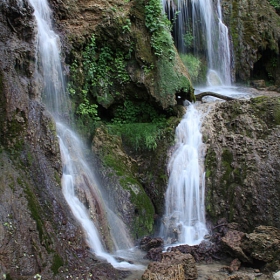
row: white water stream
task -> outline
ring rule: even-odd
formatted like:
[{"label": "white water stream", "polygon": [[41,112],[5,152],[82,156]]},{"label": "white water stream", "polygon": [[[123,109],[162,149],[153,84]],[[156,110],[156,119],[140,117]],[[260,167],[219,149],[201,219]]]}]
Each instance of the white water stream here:
[{"label": "white water stream", "polygon": [[162,229],[162,234],[167,243],[176,241],[176,245],[181,244],[195,245],[200,243],[208,232],[205,223],[204,196],[204,179],[203,156],[203,149],[202,136],[200,132],[201,120],[200,114],[196,109],[194,105],[190,104],[187,108],[187,112],[182,120],[176,129],[176,140],[175,149],[169,161],[168,167],[169,175],[169,181],[165,199],[166,203],[164,221]]},{"label": "white water stream", "polygon": [[[204,167],[204,159],[202,137],[200,131],[202,114],[195,107],[195,105],[190,104],[184,117],[176,129],[176,140],[175,149],[170,159],[168,167],[169,175],[169,180],[165,198],[165,214],[161,229],[161,233],[167,243],[195,245],[200,243],[208,232],[205,223],[204,194],[205,190]],[[162,0],[164,9],[170,19],[175,18],[174,37],[179,52],[186,52],[185,44],[183,39],[186,34],[193,37],[193,52],[196,54],[205,49],[206,53],[208,71],[207,76],[207,88],[202,89],[205,91],[212,91],[208,88],[220,88],[226,85],[230,88],[231,82],[231,63],[230,48],[228,30],[222,19],[222,14],[220,0],[215,7],[213,0]],[[235,94],[234,90],[230,89],[232,93]]]},{"label": "white water stream", "polygon": [[206,56],[208,67],[208,82],[210,86],[221,84],[227,85],[231,85],[231,67],[230,44],[227,27],[223,22],[220,1],[218,0],[215,7],[213,0],[162,0],[162,4],[169,18],[173,20],[175,24],[174,29],[174,39],[179,52],[186,53],[186,47],[184,41],[184,36],[189,36],[189,39],[192,43],[195,55],[201,52],[206,49]]},{"label": "white water stream", "polygon": [[[28,0],[34,9],[34,13],[37,23],[37,67],[38,81],[43,89],[44,101],[56,121],[62,158],[63,167],[62,188],[64,196],[73,214],[82,227],[86,236],[87,243],[96,256],[107,261],[117,268],[137,269],[141,269],[143,266],[130,264],[127,262],[119,262],[110,254],[106,252],[102,239],[93,220],[90,216],[91,212],[84,205],[82,201],[86,200],[92,208],[95,207],[106,216],[106,212],[110,212],[110,215],[115,215],[106,206],[102,199],[96,178],[86,161],[83,154],[84,147],[78,136],[67,126],[63,120],[69,115],[69,100],[65,88],[65,84],[60,59],[60,40],[56,33],[52,30],[51,17],[51,12],[47,0]],[[116,237],[112,239],[116,241],[115,246],[118,249],[128,249],[131,245],[128,237],[123,230],[119,230],[118,235],[123,244],[120,247]],[[118,223],[118,218],[114,216],[110,219]],[[94,198],[94,203],[90,200]]]}]

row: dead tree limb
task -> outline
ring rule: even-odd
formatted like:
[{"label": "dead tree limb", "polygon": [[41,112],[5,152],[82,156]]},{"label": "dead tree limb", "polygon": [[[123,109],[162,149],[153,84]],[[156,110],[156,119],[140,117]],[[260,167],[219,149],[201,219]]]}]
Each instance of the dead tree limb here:
[{"label": "dead tree limb", "polygon": [[235,98],[230,97],[220,94],[212,92],[203,92],[196,95],[196,101],[202,101],[202,98],[206,96],[211,96],[222,99],[228,101],[235,100]]}]

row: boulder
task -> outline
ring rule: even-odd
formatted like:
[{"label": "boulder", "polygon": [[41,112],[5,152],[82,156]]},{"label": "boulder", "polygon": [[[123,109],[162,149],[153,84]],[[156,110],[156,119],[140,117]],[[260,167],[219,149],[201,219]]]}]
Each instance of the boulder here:
[{"label": "boulder", "polygon": [[197,269],[195,265],[195,261],[191,254],[184,254],[178,251],[173,252],[167,252],[162,254],[162,262],[154,262],[150,263],[148,267],[142,276],[142,280],[157,280],[161,279],[168,280],[188,280],[197,279],[198,275],[197,274]]},{"label": "boulder", "polygon": [[253,233],[247,234],[242,241],[241,247],[244,252],[253,260],[257,262],[262,262],[266,265],[263,267],[267,270],[273,270],[275,271],[280,269],[280,229],[274,227],[268,226],[260,226],[255,229]]},{"label": "boulder", "polygon": [[264,88],[266,87],[265,80],[252,80],[250,83],[250,85],[256,88]]},{"label": "boulder", "polygon": [[223,245],[226,251],[232,256],[236,257],[242,261],[247,263],[251,263],[252,262],[250,258],[244,253],[241,247],[241,243],[243,238],[245,235],[244,233],[236,230],[229,230],[223,238],[222,236],[221,242]]},{"label": "boulder", "polygon": [[162,247],[164,242],[162,238],[153,238],[146,236],[140,242],[140,248],[145,251],[149,251],[150,249],[155,248]]},{"label": "boulder", "polygon": [[146,256],[144,257],[146,258],[153,261],[161,261],[162,259],[162,254],[164,242],[162,238],[152,238],[148,236],[145,236],[140,242],[140,249],[147,252]]}]

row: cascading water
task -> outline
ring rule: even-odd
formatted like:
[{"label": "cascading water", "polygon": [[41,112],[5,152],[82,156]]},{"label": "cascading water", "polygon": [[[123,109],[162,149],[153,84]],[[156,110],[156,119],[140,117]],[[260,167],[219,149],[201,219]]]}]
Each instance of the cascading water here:
[{"label": "cascading water", "polygon": [[165,199],[166,203],[165,208],[165,215],[162,227],[162,235],[167,243],[176,241],[176,243],[192,245],[199,244],[207,233],[207,229],[205,223],[204,198],[204,177],[202,147],[203,149],[202,137],[200,130],[201,121],[200,118],[200,113],[196,110],[194,105],[190,104],[184,117],[176,129],[176,142],[175,149],[168,164],[169,180]]},{"label": "cascading water", "polygon": [[[200,132],[201,120],[201,113],[197,110],[193,104],[190,104],[184,117],[176,129],[176,145],[168,166],[170,176],[165,199],[165,214],[161,230],[162,235],[167,243],[173,242],[189,244],[190,245],[199,244],[207,233],[205,222],[204,197],[204,186],[205,182],[204,178],[203,163],[204,159],[202,154],[203,148],[202,137]],[[206,58],[208,71],[207,72],[207,88],[200,89],[203,91],[213,91],[224,95],[233,96],[240,95],[240,92],[233,90],[231,86],[231,62],[230,47],[228,29],[223,22],[220,0],[215,1],[209,0],[162,0],[163,7],[168,17],[173,23],[173,35],[175,43],[179,52],[184,53],[190,52],[200,58]]]},{"label": "cascading water", "polygon": [[[221,5],[219,0],[217,1],[217,5],[215,8],[212,0],[162,0],[163,6],[168,16],[168,18],[174,22],[173,35],[175,43],[179,52],[183,53],[190,51],[199,57],[205,50],[205,54],[207,62],[208,73],[207,78],[208,82],[211,86],[220,84],[229,85],[231,84],[231,65],[230,46],[227,26],[222,21]],[[193,46],[186,46],[186,39],[187,43]]]},{"label": "cascading water", "polygon": [[[83,154],[83,146],[77,135],[65,124],[64,120],[69,117],[69,100],[67,96],[60,59],[59,42],[59,38],[52,29],[51,24],[51,11],[46,0],[28,0],[34,9],[34,13],[37,23],[38,34],[37,39],[37,67],[38,81],[43,83],[44,101],[47,107],[54,117],[56,122],[62,158],[63,168],[62,187],[64,196],[70,207],[75,217],[81,225],[84,230],[90,248],[94,251],[95,255],[110,262],[115,267],[120,268],[139,269],[140,266],[130,264],[126,262],[117,262],[113,256],[106,252],[100,234],[95,225],[96,222],[99,227],[107,228],[106,212],[109,212],[104,203],[97,185],[97,181],[95,176],[88,166]],[[126,246],[130,246],[128,238],[125,234],[121,237],[122,241],[127,240]],[[87,202],[92,210],[89,212],[82,202],[83,200]],[[40,70],[42,73],[42,81],[40,81]],[[119,219],[112,218],[115,222]],[[118,244],[115,244],[117,248],[119,249]],[[121,230],[118,234],[122,234]]]}]

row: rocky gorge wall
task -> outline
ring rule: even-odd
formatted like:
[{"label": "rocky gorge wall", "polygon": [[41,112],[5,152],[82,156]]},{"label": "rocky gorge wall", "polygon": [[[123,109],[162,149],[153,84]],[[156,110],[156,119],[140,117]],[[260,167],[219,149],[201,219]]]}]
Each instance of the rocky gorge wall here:
[{"label": "rocky gorge wall", "polygon": [[[36,83],[39,74],[36,70],[35,38],[36,26],[28,1],[5,0],[0,2],[0,194],[0,275],[5,275],[6,279],[30,279],[37,275],[45,279],[64,279],[68,276],[83,278],[101,276],[110,279],[121,279],[125,274],[116,271],[109,265],[99,265],[85,243],[82,231],[72,216],[62,194],[60,185],[61,169],[60,153],[53,120],[41,102],[42,85]],[[92,148],[99,158],[99,164],[109,191],[112,181],[119,190],[109,197],[115,204],[121,193],[124,202],[116,206],[135,237],[153,232],[155,215],[163,212],[164,193],[167,179],[166,168],[167,155],[173,140],[174,130],[182,114],[181,107],[177,105],[176,95],[193,100],[193,90],[186,71],[178,57],[176,50],[166,54],[163,60],[158,59],[151,45],[152,35],[144,24],[144,5],[150,1],[118,1],[52,0],[51,5],[54,11],[54,24],[62,39],[62,56],[66,59],[65,73],[68,74],[74,61],[78,61],[78,77],[75,81],[79,86],[83,86],[82,54],[94,33],[96,41],[96,58],[100,57],[102,46],[106,41],[114,54],[120,49],[131,56],[124,60],[129,81],[121,83],[116,76],[106,92],[98,90],[88,97],[98,104],[98,113],[104,119],[111,118],[117,105],[123,105],[126,97],[134,101],[151,103],[158,113],[172,111],[163,136],[153,151],[135,153],[118,137],[110,135],[100,127],[94,136]],[[221,217],[237,222],[246,230],[251,230],[256,224],[267,224],[279,227],[279,220],[276,215],[279,204],[276,200],[279,195],[278,185],[279,181],[276,140],[278,136],[278,99],[225,103],[209,115],[209,121],[206,125],[205,140],[209,139],[207,161],[207,209],[209,217],[214,221]],[[235,60],[240,78],[246,80],[258,56],[253,56],[242,75],[242,64],[246,58]],[[134,194],[138,194],[146,199],[135,202]],[[117,157],[108,162],[108,155],[114,153]],[[74,108],[81,100],[73,98]],[[242,114],[248,111],[248,118]]]},{"label": "rocky gorge wall", "polygon": [[0,226],[1,238],[0,261],[0,271],[1,279],[29,279],[35,277],[42,277],[46,279],[61,279],[67,277],[60,270],[66,263],[70,270],[82,266],[77,276],[85,269],[79,258],[87,259],[89,253],[86,248],[82,232],[71,214],[62,194],[60,182],[61,172],[60,154],[55,124],[52,118],[41,103],[41,93],[42,87],[36,83],[37,75],[41,75],[36,70],[35,36],[36,32],[36,26],[33,15],[33,10],[27,1],[1,1],[0,6],[0,125]]},{"label": "rocky gorge wall", "polygon": [[[127,119],[119,119],[117,123],[153,123],[151,118],[144,115],[154,114],[152,118],[162,115],[167,117],[180,115],[180,109],[177,105],[179,95],[181,104],[184,99],[194,100],[193,89],[187,72],[174,46],[169,32],[165,25],[162,15],[162,9],[158,1],[77,1],[69,0],[63,2],[51,1],[58,30],[61,36],[64,47],[64,54],[70,70],[68,78],[75,94],[71,95],[76,116],[85,126],[84,133],[88,136],[93,134],[92,149],[97,156],[97,160],[106,198],[128,227],[134,238],[153,233],[156,215],[163,213],[164,195],[167,177],[166,172],[166,155],[173,138],[173,131],[178,120],[170,119],[168,129],[160,134],[167,137],[160,137],[155,144],[157,148],[146,151],[141,150],[137,151],[123,139],[123,135],[115,134],[107,124],[119,116],[118,112]],[[88,100],[96,105],[99,120],[104,121],[103,125],[91,132],[90,127],[92,119],[86,120],[80,115],[79,105],[84,102],[85,91]],[[87,74],[91,71],[95,74],[87,78]]]},{"label": "rocky gorge wall", "polygon": [[256,0],[223,0],[222,2],[224,21],[229,29],[229,34],[232,40],[233,58],[235,77],[236,81],[240,82],[247,83],[251,80],[263,79],[272,84],[276,84],[279,88],[280,80],[279,81],[280,73],[279,50],[280,34],[280,17],[277,13],[276,9],[267,1]]},{"label": "rocky gorge wall", "polygon": [[[42,77],[36,66],[36,25],[33,15],[33,10],[28,1],[5,0],[0,3],[0,139],[0,190],[0,230],[1,234],[0,275],[7,279],[28,279],[32,278],[55,279],[66,279],[66,277],[96,277],[101,274],[108,279],[121,279],[126,274],[114,270],[109,264],[100,266],[88,249],[84,239],[84,234],[73,217],[62,194],[60,179],[62,172],[59,147],[54,120],[46,110],[42,102]],[[102,99],[102,91],[97,94],[101,110],[108,108],[117,101],[123,103],[125,95],[139,96],[139,100],[150,100],[159,111],[176,106],[176,94],[180,93],[183,97],[193,99],[193,93],[187,72],[178,59],[175,48],[172,52],[172,62],[166,75],[161,61],[155,69],[150,64],[159,62],[150,46],[151,37],[143,22],[144,3],[130,3],[99,1],[50,1],[54,10],[55,26],[62,39],[62,55],[69,63],[76,59],[81,59],[80,54],[89,41],[92,35],[96,33],[97,43],[101,45],[105,41],[129,51],[130,43],[135,46],[133,58],[127,61],[127,68],[130,75],[130,82],[124,87],[119,84],[114,85],[121,90],[121,98]],[[136,205],[131,205],[131,198],[127,201],[130,205],[128,223],[136,219],[132,224],[136,236],[152,232],[154,221],[154,207],[143,189],[142,183],[136,182],[136,185],[131,187],[132,191],[139,188],[141,197],[146,196],[146,201],[132,201]],[[128,28],[126,19],[131,20],[131,30],[135,30],[128,36],[124,31]],[[163,167],[165,162],[162,158],[166,154],[164,149],[161,154],[161,163]],[[120,205],[125,216],[125,203]],[[122,190],[128,198],[132,193]],[[160,95],[160,88],[167,95]],[[67,65],[64,72],[68,71]],[[148,38],[146,42],[143,38]]]},{"label": "rocky gorge wall", "polygon": [[279,211],[279,196],[280,192],[279,185],[279,162],[280,110],[280,102],[279,97],[268,97],[264,96],[245,100],[217,103],[205,118],[203,125],[203,135],[207,148],[205,164],[206,170],[206,208],[208,219],[217,222],[220,218],[224,218],[228,221],[238,223],[240,229],[246,232],[251,232],[256,226],[265,225],[280,228]]}]

